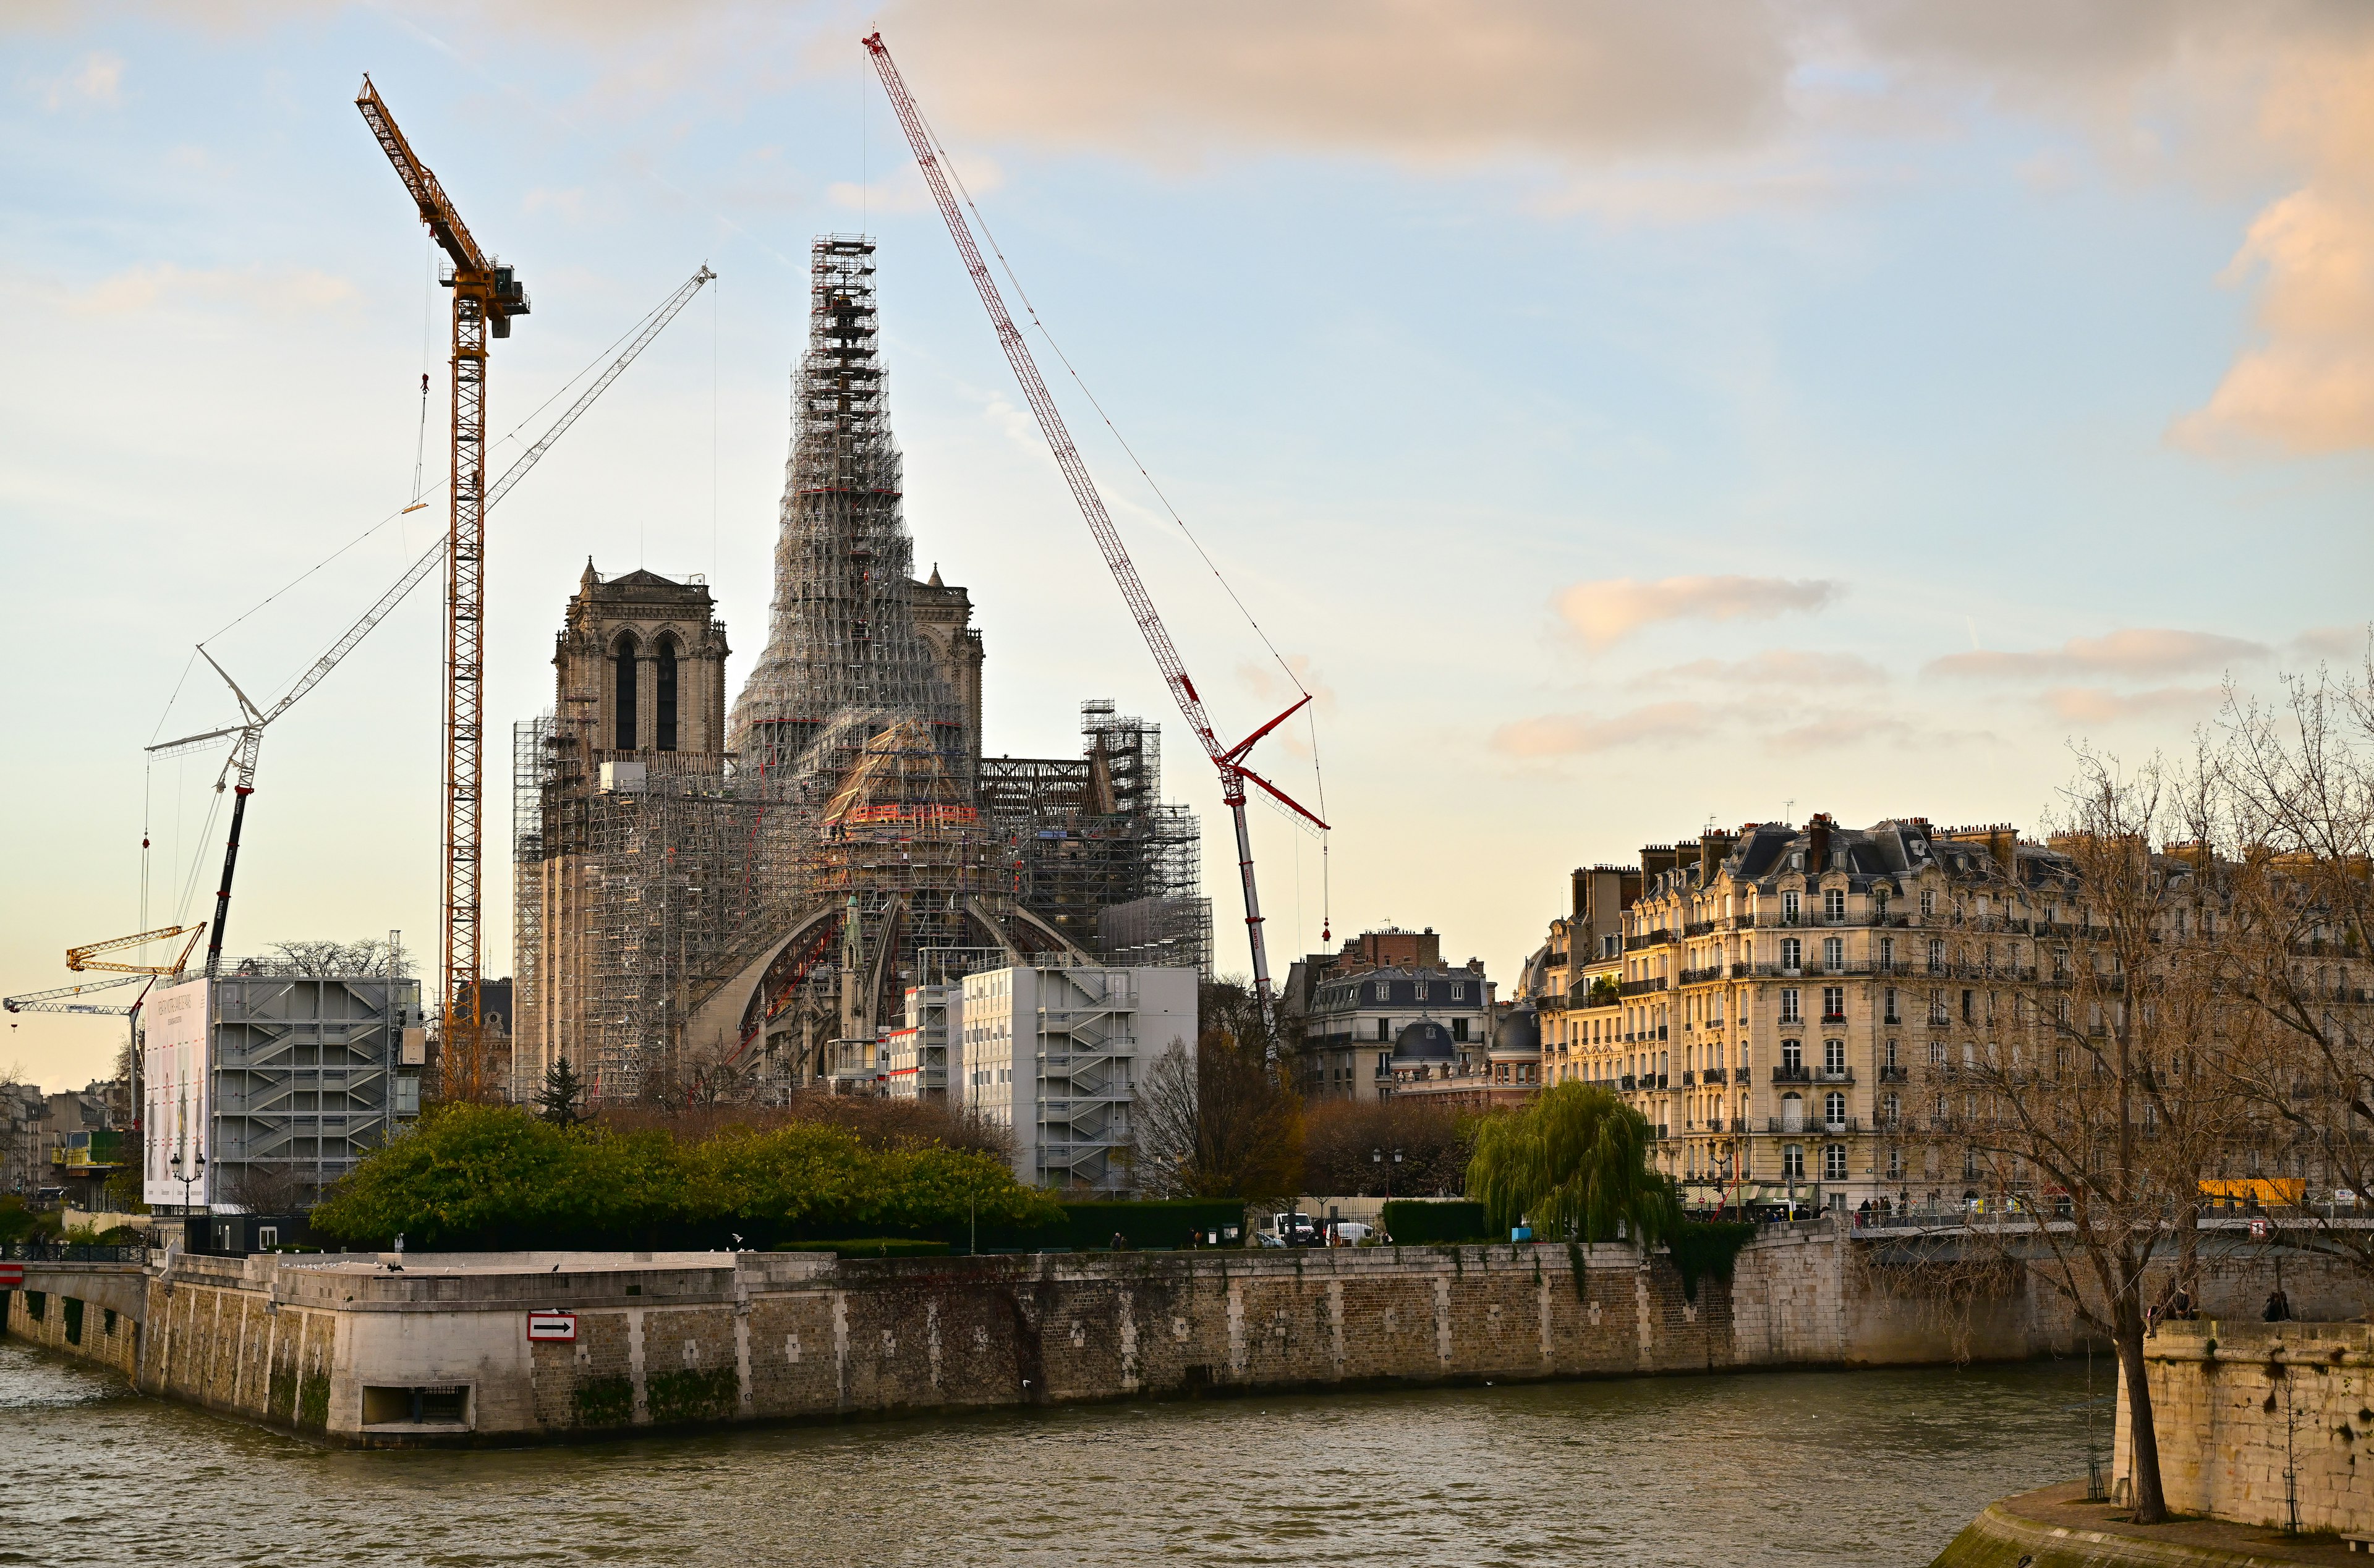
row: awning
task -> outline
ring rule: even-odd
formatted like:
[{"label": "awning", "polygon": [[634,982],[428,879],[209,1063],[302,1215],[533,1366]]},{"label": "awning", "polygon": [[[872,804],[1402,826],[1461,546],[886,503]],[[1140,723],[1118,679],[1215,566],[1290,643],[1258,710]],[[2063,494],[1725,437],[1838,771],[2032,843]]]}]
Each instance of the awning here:
[{"label": "awning", "polygon": [[2297,1206],[2304,1198],[2305,1183],[2301,1178],[2216,1178],[2201,1180],[2199,1186],[2202,1195],[2252,1201],[2272,1206]]}]

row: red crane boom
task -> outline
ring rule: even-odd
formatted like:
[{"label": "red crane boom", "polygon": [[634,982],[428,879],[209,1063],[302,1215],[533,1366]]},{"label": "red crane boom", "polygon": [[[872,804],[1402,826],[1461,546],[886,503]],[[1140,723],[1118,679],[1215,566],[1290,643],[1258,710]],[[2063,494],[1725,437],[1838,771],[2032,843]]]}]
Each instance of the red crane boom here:
[{"label": "red crane boom", "polygon": [[1328,825],[1244,764],[1252,746],[1310,700],[1309,694],[1233,746],[1224,745],[1078,451],[1027,345],[980,253],[923,118],[877,30],[864,40],[939,210],[994,327],[997,337],[1076,503],[1178,706],[1218,772],[1224,801],[1232,812],[1256,992],[1273,1061],[1275,1058],[1275,1008],[1245,809],[1248,781],[1323,830]]}]

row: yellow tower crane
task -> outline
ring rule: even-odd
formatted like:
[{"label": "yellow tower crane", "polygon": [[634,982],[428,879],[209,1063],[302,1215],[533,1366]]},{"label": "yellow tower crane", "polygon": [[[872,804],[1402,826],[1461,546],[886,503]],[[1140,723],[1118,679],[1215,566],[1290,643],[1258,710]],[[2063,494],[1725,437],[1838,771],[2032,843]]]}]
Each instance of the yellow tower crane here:
[{"label": "yellow tower crane", "polygon": [[446,553],[447,693],[445,725],[443,947],[441,983],[442,1088],[452,1099],[483,1100],[490,1088],[482,1036],[480,943],[485,471],[487,338],[509,336],[511,319],[529,313],[529,298],[511,267],[500,265],[482,251],[430,170],[412,150],[367,75],[355,103],[417,206],[418,216],[452,263],[441,278],[452,290],[450,521]]}]

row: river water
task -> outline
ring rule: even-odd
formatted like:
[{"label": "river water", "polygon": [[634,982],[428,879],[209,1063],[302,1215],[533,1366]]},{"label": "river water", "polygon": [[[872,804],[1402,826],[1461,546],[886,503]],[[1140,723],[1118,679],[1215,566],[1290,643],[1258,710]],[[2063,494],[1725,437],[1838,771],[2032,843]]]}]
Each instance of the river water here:
[{"label": "river water", "polygon": [[2108,1408],[2089,1399],[2085,1363],[1950,1370],[1735,1375],[1002,1412],[511,1451],[372,1454],[335,1451],[132,1394],[119,1379],[6,1343],[0,1364],[0,1562],[290,1564],[934,1564],[1320,1563],[1324,1564],[1924,1564],[1992,1498],[2082,1474],[2090,1418],[2107,1445]]}]

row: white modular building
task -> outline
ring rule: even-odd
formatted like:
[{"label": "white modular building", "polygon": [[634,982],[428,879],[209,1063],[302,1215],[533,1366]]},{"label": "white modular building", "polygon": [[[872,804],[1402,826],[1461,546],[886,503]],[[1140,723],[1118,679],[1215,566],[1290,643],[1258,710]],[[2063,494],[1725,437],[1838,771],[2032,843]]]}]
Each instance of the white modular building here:
[{"label": "white modular building", "polygon": [[1026,1183],[1057,1188],[1121,1191],[1131,1186],[1127,1154],[1134,1136],[1135,1089],[1174,1041],[1192,1052],[1196,1039],[1198,972],[1192,967],[1012,967],[970,974],[948,1014],[949,1093],[967,1108],[1011,1133],[1016,1175]]}]

